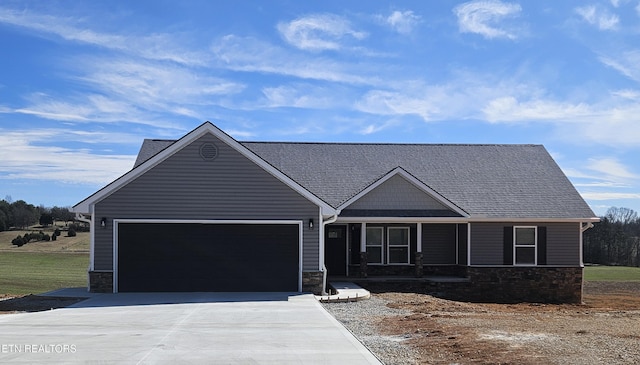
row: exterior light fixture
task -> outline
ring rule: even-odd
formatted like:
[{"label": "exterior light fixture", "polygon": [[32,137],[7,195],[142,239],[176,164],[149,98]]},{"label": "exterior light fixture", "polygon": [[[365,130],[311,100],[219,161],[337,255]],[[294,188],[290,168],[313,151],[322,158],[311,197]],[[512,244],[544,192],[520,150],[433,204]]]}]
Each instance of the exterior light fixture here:
[{"label": "exterior light fixture", "polygon": [[106,217],[102,217],[100,222],[100,226],[103,228],[106,228],[107,223],[107,219]]},{"label": "exterior light fixture", "polygon": [[310,230],[313,230],[314,228],[314,221],[311,217],[311,219],[309,219],[308,225]]}]

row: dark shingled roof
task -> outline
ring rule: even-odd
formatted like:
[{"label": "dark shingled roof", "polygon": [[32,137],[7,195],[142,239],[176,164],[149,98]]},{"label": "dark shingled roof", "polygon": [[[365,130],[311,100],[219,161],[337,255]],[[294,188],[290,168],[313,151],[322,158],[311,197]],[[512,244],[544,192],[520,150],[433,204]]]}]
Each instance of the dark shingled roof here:
[{"label": "dark shingled roof", "polygon": [[[337,207],[399,166],[475,218],[591,218],[596,216],[542,145],[472,145],[450,144],[378,144],[344,143],[239,142],[263,159],[333,207]],[[146,139],[142,145],[135,167],[170,145],[175,141]]]}]

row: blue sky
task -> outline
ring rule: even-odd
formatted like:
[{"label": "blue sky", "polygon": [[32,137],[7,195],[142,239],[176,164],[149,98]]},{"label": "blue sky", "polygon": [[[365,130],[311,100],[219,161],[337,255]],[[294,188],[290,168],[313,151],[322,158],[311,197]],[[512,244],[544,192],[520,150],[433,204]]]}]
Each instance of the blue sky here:
[{"label": "blue sky", "polygon": [[543,143],[591,207],[600,216],[610,205],[640,210],[640,1],[597,1],[292,1],[3,1],[0,6],[0,196],[47,206],[72,206],[131,168],[143,138],[179,138],[205,121],[211,121],[238,140],[446,143]]}]

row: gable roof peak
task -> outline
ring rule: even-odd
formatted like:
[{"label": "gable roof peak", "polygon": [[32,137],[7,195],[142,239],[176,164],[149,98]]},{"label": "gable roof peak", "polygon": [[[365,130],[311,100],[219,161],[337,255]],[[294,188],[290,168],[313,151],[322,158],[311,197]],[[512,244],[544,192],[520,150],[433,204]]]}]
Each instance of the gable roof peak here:
[{"label": "gable roof peak", "polygon": [[78,213],[91,213],[94,205],[148,171],[191,143],[197,140],[207,134],[211,134],[229,146],[291,188],[321,208],[322,214],[327,215],[334,215],[338,212],[327,203],[271,164],[210,122],[206,121],[176,141],[166,141],[168,145],[158,151],[154,155],[135,165],[133,169],[129,171],[98,191],[77,204],[71,209]]}]

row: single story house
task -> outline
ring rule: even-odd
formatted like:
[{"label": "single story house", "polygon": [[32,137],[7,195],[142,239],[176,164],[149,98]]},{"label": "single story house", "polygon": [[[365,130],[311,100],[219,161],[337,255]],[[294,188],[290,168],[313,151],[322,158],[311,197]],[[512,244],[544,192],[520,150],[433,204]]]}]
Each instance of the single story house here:
[{"label": "single story house", "polygon": [[542,145],[526,145],[239,142],[207,121],[178,140],[144,140],[133,169],[73,207],[79,219],[91,222],[89,290],[97,292],[200,291],[276,291],[325,293],[328,277],[366,278],[418,278],[435,275],[457,275],[466,278],[467,286],[475,292],[500,293],[521,300],[579,302],[582,294],[582,234],[598,219]]}]

